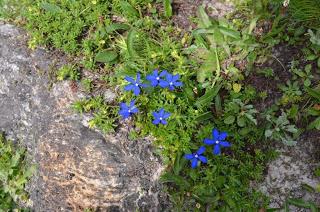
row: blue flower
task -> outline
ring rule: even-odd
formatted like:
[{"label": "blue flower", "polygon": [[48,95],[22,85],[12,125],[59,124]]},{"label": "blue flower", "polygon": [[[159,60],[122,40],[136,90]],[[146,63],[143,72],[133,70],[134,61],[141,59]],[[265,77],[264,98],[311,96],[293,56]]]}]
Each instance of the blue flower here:
[{"label": "blue flower", "polygon": [[169,74],[170,73],[166,74],[166,79],[164,80],[165,79],[160,79],[159,85],[163,88],[165,88],[169,87],[170,90],[174,90],[175,87],[179,87],[182,86],[182,82],[178,81],[180,79],[180,75],[179,74],[175,75]]},{"label": "blue flower", "polygon": [[157,68],[156,70],[154,70],[152,74],[148,75],[147,75],[146,79],[151,83],[151,86],[156,87],[159,83],[161,79],[161,77],[165,77],[163,76],[167,75],[167,71],[166,70],[162,71],[159,75]]},{"label": "blue flower", "polygon": [[185,157],[186,159],[191,161],[191,166],[193,169],[197,167],[198,165],[198,161],[201,161],[203,163],[207,163],[207,158],[204,156],[201,155],[205,152],[206,148],[203,146],[201,146],[197,151],[196,153],[190,154],[185,154]]},{"label": "blue flower", "polygon": [[213,129],[212,132],[213,139],[207,139],[209,138],[204,139],[204,143],[208,145],[214,145],[213,152],[214,155],[219,155],[221,152],[221,147],[229,147],[232,145],[227,141],[225,141],[226,137],[228,136],[226,132],[223,132],[219,133],[219,131],[217,129]]},{"label": "blue flower", "polygon": [[154,117],[155,118],[152,123],[156,125],[161,124],[166,125],[167,123],[166,119],[170,117],[171,114],[167,112],[162,108],[158,111],[160,112],[153,112],[152,114]]},{"label": "blue flower", "polygon": [[135,105],[135,100],[132,100],[130,103],[130,105],[126,105],[125,103],[120,103],[120,109],[119,113],[123,118],[124,119],[128,118],[129,117],[133,114],[137,113],[139,111],[137,107]]},{"label": "blue flower", "polygon": [[132,77],[126,76],[125,79],[131,84],[126,85],[124,89],[127,91],[128,91],[132,90],[137,97],[140,93],[140,88],[142,87],[146,87],[146,85],[141,83],[140,80],[140,73],[138,73],[135,81]]}]

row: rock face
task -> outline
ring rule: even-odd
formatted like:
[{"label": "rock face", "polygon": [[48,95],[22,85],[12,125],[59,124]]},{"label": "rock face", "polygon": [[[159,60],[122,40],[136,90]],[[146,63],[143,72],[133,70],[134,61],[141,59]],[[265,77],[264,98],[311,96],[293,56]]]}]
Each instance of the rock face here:
[{"label": "rock face", "polygon": [[0,23],[0,130],[5,132],[9,138],[22,143],[27,148],[32,160],[37,166],[37,172],[27,187],[30,194],[31,208],[35,211],[82,211],[86,209],[92,209],[104,211],[134,211],[138,209],[142,211],[164,211],[167,207],[165,202],[166,198],[160,191],[161,187],[158,180],[163,168],[159,157],[153,154],[151,145],[149,140],[129,141],[126,130],[120,130],[117,134],[105,136],[82,125],[82,118],[70,110],[70,104],[83,96],[74,91],[68,82],[50,84],[50,73],[55,70],[57,64],[64,62],[56,56],[52,55],[40,49],[33,51],[26,49],[26,35],[17,28],[11,25]]},{"label": "rock face", "polygon": [[[317,192],[311,192],[303,188],[303,185],[307,185],[316,188],[320,183],[320,178],[315,176],[314,170],[320,166],[320,145],[319,140],[320,136],[320,132],[315,131],[313,132],[305,133],[299,140],[296,146],[292,147],[286,146],[280,146],[277,148],[280,154],[278,158],[269,164],[268,173],[265,178],[264,182],[260,186],[260,190],[269,196],[271,200],[270,207],[274,208],[282,207],[287,198],[299,198],[316,203],[316,204],[320,205],[320,194]],[[306,211],[293,207],[289,210],[292,211]]]}]

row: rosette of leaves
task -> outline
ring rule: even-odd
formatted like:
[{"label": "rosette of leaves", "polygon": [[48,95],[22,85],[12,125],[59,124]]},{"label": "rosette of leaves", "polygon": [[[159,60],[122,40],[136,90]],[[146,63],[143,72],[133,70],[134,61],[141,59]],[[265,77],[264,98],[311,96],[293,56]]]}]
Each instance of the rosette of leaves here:
[{"label": "rosette of leaves", "polygon": [[289,145],[291,146],[296,144],[297,143],[294,139],[293,137],[298,134],[298,130],[295,125],[291,124],[287,117],[286,113],[282,111],[281,115],[277,118],[268,114],[266,118],[269,123],[268,122],[267,128],[265,131],[265,137],[274,140],[279,141],[279,140],[283,142],[284,144]]},{"label": "rosette of leaves", "polygon": [[226,111],[224,117],[224,122],[225,124],[230,125],[236,122],[239,127],[243,127],[248,126],[252,124],[257,125],[257,121],[254,115],[258,112],[257,111],[251,104],[249,105],[245,104],[239,99],[234,99],[226,105]]}]

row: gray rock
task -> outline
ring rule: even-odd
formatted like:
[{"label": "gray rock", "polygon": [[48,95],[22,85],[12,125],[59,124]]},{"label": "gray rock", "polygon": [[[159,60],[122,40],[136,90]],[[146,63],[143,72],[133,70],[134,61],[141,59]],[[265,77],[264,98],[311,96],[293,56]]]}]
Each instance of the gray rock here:
[{"label": "gray rock", "polygon": [[[282,145],[276,146],[280,154],[278,158],[269,164],[268,172],[263,182],[259,186],[260,190],[271,198],[270,208],[275,208],[282,207],[287,199],[288,198],[299,198],[316,203],[318,205],[320,205],[320,194],[316,192],[309,192],[302,187],[305,184],[315,188],[320,184],[320,178],[315,176],[314,172],[316,168],[320,166],[320,145],[319,141],[320,135],[320,131],[316,132],[310,132],[303,135],[299,140],[296,146],[291,147]],[[290,211],[309,211],[296,208],[291,208]]]},{"label": "gray rock", "polygon": [[27,149],[31,159],[37,166],[37,172],[27,187],[30,194],[31,208],[35,211],[82,211],[87,208],[105,211],[134,211],[138,209],[142,211],[164,211],[167,207],[166,196],[160,192],[162,186],[158,181],[163,168],[160,158],[153,153],[151,144],[149,140],[130,141],[126,131],[121,129],[115,135],[104,135],[83,125],[81,116],[74,113],[70,108],[71,103],[80,98],[82,94],[77,93],[68,82],[50,83],[50,72],[56,69],[55,64],[64,63],[60,58],[40,49],[33,51],[26,48],[26,34],[12,25],[0,23],[0,130],[5,132],[11,139],[21,142]]}]

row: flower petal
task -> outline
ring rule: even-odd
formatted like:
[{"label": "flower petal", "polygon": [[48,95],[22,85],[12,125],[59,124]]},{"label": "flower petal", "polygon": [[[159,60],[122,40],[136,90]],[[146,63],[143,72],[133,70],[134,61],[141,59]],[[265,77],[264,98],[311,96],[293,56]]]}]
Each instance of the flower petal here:
[{"label": "flower petal", "polygon": [[219,131],[217,129],[213,129],[212,132],[213,140],[218,140],[219,136]]},{"label": "flower petal", "polygon": [[198,158],[201,162],[206,163],[207,163],[207,158],[204,156],[199,156]]},{"label": "flower petal", "polygon": [[155,119],[155,121],[154,119],[152,123],[155,125],[157,125],[161,122],[160,121],[159,119]]},{"label": "flower petal", "polygon": [[165,70],[164,70],[158,75],[161,77],[165,76],[169,73]]},{"label": "flower petal", "polygon": [[197,150],[197,154],[200,155],[204,153],[206,149],[204,146],[202,146]]},{"label": "flower petal", "polygon": [[169,83],[168,82],[164,80],[160,80],[159,85],[160,87],[165,88],[169,86]]},{"label": "flower petal", "polygon": [[126,80],[131,83],[135,83],[135,81],[132,77],[126,76],[125,79]]},{"label": "flower petal", "polygon": [[155,117],[153,118],[159,119],[159,114],[156,112],[152,112],[152,115]]},{"label": "flower petal", "polygon": [[124,102],[120,103],[120,108],[123,110],[128,110],[128,106],[124,103],[122,103]]},{"label": "flower petal", "polygon": [[220,141],[220,143],[219,144],[223,147],[229,147],[232,145],[227,141]]},{"label": "flower petal", "polygon": [[165,112],[164,108],[161,108],[159,111],[159,116],[162,117],[163,117],[163,116]]},{"label": "flower petal", "polygon": [[172,84],[170,87],[169,85],[169,90],[173,91],[175,88]]},{"label": "flower petal", "polygon": [[183,85],[182,82],[181,82],[177,81],[179,82],[174,82],[174,86],[179,87],[181,87]]},{"label": "flower petal", "polygon": [[180,75],[178,73],[176,76],[175,74],[172,78],[173,83],[174,82],[180,79]]},{"label": "flower petal", "polygon": [[215,145],[213,151],[214,156],[215,155],[219,155],[221,152],[220,145]]},{"label": "flower petal", "polygon": [[194,158],[193,154],[185,154],[185,156],[184,157],[188,160],[192,160]]},{"label": "flower petal", "polygon": [[131,84],[127,85],[126,85],[124,89],[125,91],[129,91],[135,89],[133,88],[137,87]]},{"label": "flower petal", "polygon": [[206,138],[202,141],[207,145],[212,145],[216,142],[215,141],[211,139]]},{"label": "flower petal", "polygon": [[168,118],[170,117],[171,113],[165,112],[163,116],[163,118],[167,119]]},{"label": "flower petal", "polygon": [[194,158],[193,160],[192,158],[191,165],[191,166],[193,169],[197,167],[198,165],[198,159]]},{"label": "flower petal", "polygon": [[132,100],[130,103],[130,107],[134,107],[135,103],[135,100]]},{"label": "flower petal", "polygon": [[135,107],[131,109],[131,113],[138,113],[139,112],[138,108]]},{"label": "flower petal", "polygon": [[221,132],[219,136],[219,139],[220,141],[225,140],[228,135],[226,132]]},{"label": "flower petal", "polygon": [[137,73],[137,75],[136,82],[139,83],[141,78],[141,77],[140,73]]},{"label": "flower petal", "polygon": [[166,76],[166,80],[169,82],[172,82],[173,75],[172,75],[168,73]]},{"label": "flower petal", "polygon": [[138,96],[140,93],[140,88],[138,86],[134,86],[134,87],[133,91],[136,96]]},{"label": "flower petal", "polygon": [[123,118],[124,119],[128,118],[130,115],[131,114],[127,111],[123,110],[121,111],[119,111],[119,113]]},{"label": "flower petal", "polygon": [[168,123],[166,122],[168,121],[164,120],[159,121],[162,123],[160,124],[166,125]]}]

